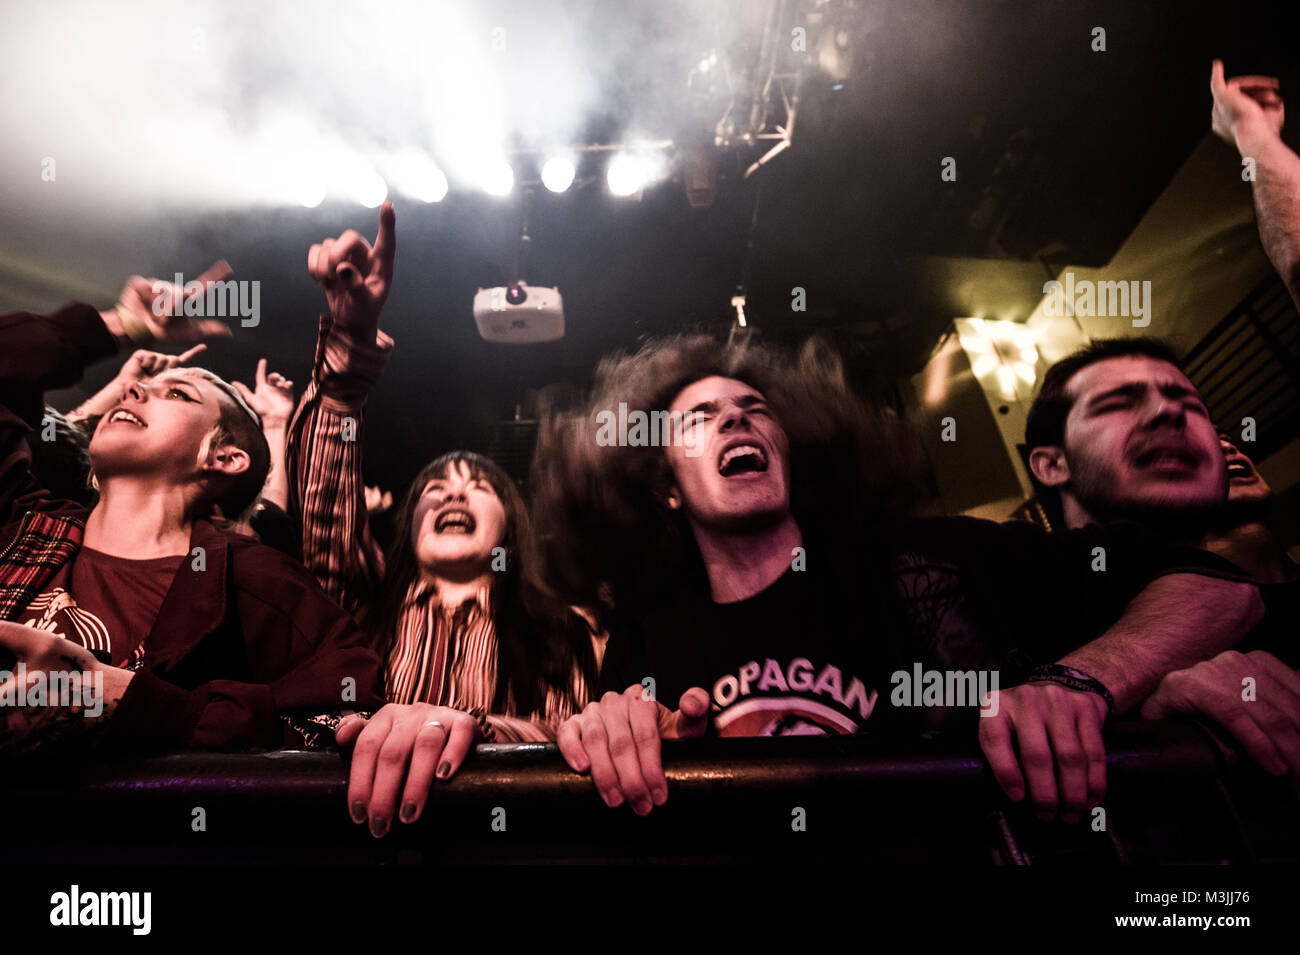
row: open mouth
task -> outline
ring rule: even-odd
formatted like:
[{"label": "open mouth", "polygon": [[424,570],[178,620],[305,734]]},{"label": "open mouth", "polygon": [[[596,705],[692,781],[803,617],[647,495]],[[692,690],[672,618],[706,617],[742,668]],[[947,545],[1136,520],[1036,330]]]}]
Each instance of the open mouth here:
[{"label": "open mouth", "polygon": [[1239,460],[1231,461],[1227,465],[1227,476],[1230,481],[1236,479],[1249,480],[1253,480],[1255,474],[1251,468]]},{"label": "open mouth", "polygon": [[476,521],[469,511],[461,509],[448,509],[439,514],[436,518],[434,524],[434,532],[439,533],[472,535],[476,527]]},{"label": "open mouth", "polygon": [[718,473],[725,478],[746,474],[766,472],[768,468],[768,460],[765,452],[758,444],[746,443],[732,446],[723,452],[718,461]]},{"label": "open mouth", "polygon": [[148,428],[147,424],[139,417],[123,408],[118,408],[111,412],[108,419],[110,423],[123,422],[129,423],[142,428]]},{"label": "open mouth", "polygon": [[1199,465],[1199,457],[1190,450],[1182,447],[1162,446],[1156,446],[1142,452],[1134,459],[1137,466],[1145,468],[1158,468],[1193,469]]}]

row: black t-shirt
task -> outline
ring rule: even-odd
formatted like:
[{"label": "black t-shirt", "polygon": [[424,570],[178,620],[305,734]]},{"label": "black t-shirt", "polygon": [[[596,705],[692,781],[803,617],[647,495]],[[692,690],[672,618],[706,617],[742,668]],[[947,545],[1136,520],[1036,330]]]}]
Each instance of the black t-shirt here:
[{"label": "black t-shirt", "polygon": [[684,607],[649,619],[646,637],[625,633],[611,638],[601,673],[601,689],[619,691],[652,677],[656,699],[675,710],[683,692],[696,685],[705,688],[711,695],[714,731],[721,736],[826,735],[858,733],[868,725],[888,690],[887,656],[880,641],[830,591],[823,576],[806,571],[789,570],[765,590],[746,600],[729,604],[704,603],[691,611]]},{"label": "black t-shirt", "polygon": [[[1020,683],[1033,665],[1057,659],[1103,632],[1150,579],[1162,572],[1182,569],[1240,578],[1234,567],[1203,551],[1163,546],[1135,525],[1114,525],[1052,535],[1028,523],[1000,524],[962,517],[912,522],[894,544],[885,586],[877,586],[881,573],[865,564],[832,574],[816,564],[820,550],[809,548],[808,570],[790,570],[757,596],[725,606],[702,600],[623,621],[612,631],[600,677],[601,692],[620,691],[653,678],[655,698],[672,711],[685,690],[698,685],[710,692],[715,730],[721,735],[779,735],[854,733],[871,730],[932,732],[976,716],[985,691]],[[943,696],[922,693],[936,673],[945,680]]]}]

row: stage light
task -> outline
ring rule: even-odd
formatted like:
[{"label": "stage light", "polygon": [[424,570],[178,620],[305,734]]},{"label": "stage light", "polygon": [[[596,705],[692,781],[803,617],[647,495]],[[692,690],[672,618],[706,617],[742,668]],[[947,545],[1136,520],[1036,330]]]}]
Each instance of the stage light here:
[{"label": "stage light", "polygon": [[349,164],[352,166],[348,180],[348,189],[357,201],[367,208],[378,208],[388,196],[388,187],[385,181],[368,163],[359,160]]},{"label": "stage light", "polygon": [[1032,399],[1032,389],[1037,380],[1036,366],[1039,359],[1039,353],[1036,347],[1037,331],[1025,325],[1010,321],[989,321],[974,318],[954,320],[959,342],[971,362],[972,373],[986,390],[1004,400],[1026,401]]},{"label": "stage light", "polygon": [[612,159],[607,169],[606,178],[610,193],[621,197],[630,196],[642,190],[647,180],[647,165],[644,159],[626,154],[619,154]]},{"label": "stage light", "polygon": [[395,189],[401,193],[428,203],[440,202],[446,195],[448,190],[448,181],[442,170],[423,152],[413,149],[407,149],[398,154],[392,161],[390,173]]},{"label": "stage light", "polygon": [[573,162],[566,157],[555,156],[548,159],[542,168],[541,175],[543,183],[548,190],[557,193],[561,193],[568,189],[575,177],[576,171]]},{"label": "stage light", "polygon": [[979,355],[972,363],[972,372],[977,379],[981,379],[995,371],[998,367],[998,361],[997,356],[991,353]]},{"label": "stage light", "polygon": [[503,159],[496,159],[488,162],[485,166],[481,176],[480,183],[483,189],[491,195],[499,197],[504,197],[510,193],[514,185],[514,172],[511,166]]}]

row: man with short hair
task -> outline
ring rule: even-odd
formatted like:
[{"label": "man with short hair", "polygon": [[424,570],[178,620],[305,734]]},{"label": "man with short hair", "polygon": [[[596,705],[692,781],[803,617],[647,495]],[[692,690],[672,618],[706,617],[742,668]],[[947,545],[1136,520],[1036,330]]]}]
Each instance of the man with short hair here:
[{"label": "man with short hair", "polygon": [[[1166,539],[1204,546],[1228,559],[1241,548],[1222,533],[1225,516],[1258,513],[1259,482],[1253,468],[1245,475],[1237,461],[1231,476],[1225,461],[1236,451],[1216,431],[1201,395],[1179,367],[1175,353],[1161,342],[1139,339],[1098,340],[1051,366],[1027,416],[1026,439],[1030,468],[1041,495],[1060,513],[1068,530],[1117,519],[1140,523]],[[1125,709],[1141,707],[1141,715],[1153,718],[1175,711],[1208,715],[1224,725],[1268,771],[1300,778],[1300,678],[1277,654],[1295,653],[1294,633],[1274,640],[1281,608],[1267,586],[1260,588],[1267,613],[1263,628],[1222,645],[1201,640],[1196,651],[1189,640],[1177,654],[1134,655],[1120,645],[1114,648],[1113,661],[1124,664],[1144,692],[1127,698]],[[1034,700],[1044,692],[1031,684],[1008,693],[1004,713],[980,726],[982,739],[1013,733],[1017,738],[1049,736],[1050,714]],[[1073,663],[1107,685],[1120,667],[1111,667],[1082,649]],[[1269,692],[1254,706],[1241,698],[1243,676],[1254,676]],[[1009,776],[1014,756],[1008,749],[1000,759]],[[1251,650],[1249,661],[1236,647]]]},{"label": "man with short hair", "polygon": [[1159,341],[1137,338],[1097,341],[1049,367],[1026,420],[1026,442],[1030,471],[1049,507],[1060,514],[1067,529],[1117,520],[1138,520],[1180,540],[1198,542],[1226,496],[1226,480],[1217,436],[1199,392],[1180,370],[1173,350]]}]

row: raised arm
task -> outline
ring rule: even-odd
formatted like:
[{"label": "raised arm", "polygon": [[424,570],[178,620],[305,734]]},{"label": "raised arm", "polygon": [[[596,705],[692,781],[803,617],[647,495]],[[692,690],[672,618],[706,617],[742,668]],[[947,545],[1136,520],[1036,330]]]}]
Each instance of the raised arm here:
[{"label": "raised arm", "polygon": [[123,364],[116,375],[105,386],[67,415],[68,421],[81,426],[89,419],[103,415],[116,406],[122,397],[123,389],[129,383],[159,374],[167,369],[188,363],[206,349],[206,345],[201,343],[177,355],[170,355],[143,349],[136,349]]},{"label": "raised arm", "polygon": [[238,381],[232,383],[261,419],[262,430],[270,452],[270,469],[262,497],[285,511],[289,511],[289,480],[286,461],[289,422],[294,410],[293,393],[293,382],[277,372],[267,373],[267,360],[259,359],[252,390]]},{"label": "raised arm", "polygon": [[372,247],[354,230],[311,247],[308,265],[313,278],[326,289],[330,313],[322,317],[312,375],[290,426],[287,458],[291,506],[300,517],[303,531],[303,561],[327,593],[349,612],[356,612],[372,595],[377,585],[367,553],[367,512],[362,471],[365,399],[381,374],[394,343],[391,338],[378,329],[378,318],[391,284],[395,246],[395,216],[390,202],[381,209],[379,232]]},{"label": "raised arm", "polygon": [[[78,383],[87,365],[115,354],[123,346],[160,342],[189,342],[206,335],[230,332],[221,322],[194,321],[182,315],[154,315],[154,304],[165,294],[184,295],[181,289],[135,275],[126,284],[116,306],[102,312],[87,304],[73,303],[48,316],[22,312],[0,315],[0,525],[6,525],[46,497],[31,473],[31,454],[26,442],[29,430],[39,430],[44,412],[44,392]],[[209,282],[229,274],[229,267],[222,263],[207,273]]]},{"label": "raised arm", "polygon": [[1254,169],[1253,194],[1261,241],[1267,255],[1286,285],[1294,301],[1300,306],[1300,158],[1281,138],[1284,116],[1283,102],[1277,92],[1279,83],[1275,78],[1259,76],[1241,76],[1225,81],[1222,61],[1214,60],[1210,85],[1213,97],[1212,128],[1219,137],[1237,148],[1243,160],[1252,160]]}]

